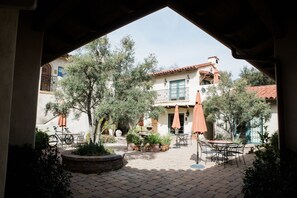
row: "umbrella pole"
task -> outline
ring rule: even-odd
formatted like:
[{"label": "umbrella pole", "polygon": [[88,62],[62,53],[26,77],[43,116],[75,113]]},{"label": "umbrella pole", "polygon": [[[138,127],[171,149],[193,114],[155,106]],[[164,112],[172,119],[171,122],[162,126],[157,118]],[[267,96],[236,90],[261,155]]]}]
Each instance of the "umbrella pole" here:
[{"label": "umbrella pole", "polygon": [[178,142],[178,129],[176,127],[175,131],[176,139],[176,147],[179,147]]},{"label": "umbrella pole", "polygon": [[63,147],[63,141],[65,140],[63,134],[63,129],[63,125],[61,126],[62,128],[61,130],[62,134],[62,142],[61,140],[62,144],[62,149]]},{"label": "umbrella pole", "polygon": [[197,157],[196,162],[198,165],[199,161],[199,136],[197,132],[197,138],[196,136],[197,142]]}]

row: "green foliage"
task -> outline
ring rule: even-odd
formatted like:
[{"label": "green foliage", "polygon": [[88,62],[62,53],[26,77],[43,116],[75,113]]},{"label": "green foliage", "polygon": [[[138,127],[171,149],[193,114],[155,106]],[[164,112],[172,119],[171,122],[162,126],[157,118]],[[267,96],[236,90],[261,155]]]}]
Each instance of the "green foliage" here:
[{"label": "green foliage", "polygon": [[135,133],[131,132],[129,132],[126,136],[126,140],[128,144],[131,143],[135,144],[136,145],[141,145],[142,141],[139,135]]},{"label": "green foliage", "polygon": [[260,132],[258,132],[258,133],[260,137],[261,143],[263,144],[268,142],[270,138],[269,136],[269,132],[267,130],[267,126],[265,126],[264,129],[265,129],[263,134]]},{"label": "green foliage", "polygon": [[158,120],[160,114],[164,113],[165,112],[165,108],[161,106],[154,106],[153,108],[152,106],[149,112],[149,116],[150,118]]},{"label": "green foliage", "polygon": [[73,154],[84,156],[98,156],[109,155],[113,153],[113,152],[110,148],[106,148],[104,145],[90,142],[91,143],[87,143],[79,145],[78,146],[77,148],[74,152],[73,150]]},{"label": "green foliage", "polygon": [[21,147],[19,146],[10,146],[9,150],[7,172],[6,182],[5,197],[9,198],[20,197],[20,192],[23,197],[39,198],[40,197],[57,197],[59,198],[70,197],[71,193],[70,188],[70,182],[71,174],[63,169],[60,156],[57,149],[49,148],[42,150],[32,149],[31,146],[26,145]]},{"label": "green foliage", "polygon": [[46,149],[48,146],[49,141],[49,137],[47,133],[37,128],[36,127],[35,140],[35,149],[39,150]]},{"label": "green foliage", "polygon": [[102,143],[115,143],[116,141],[116,140],[114,136],[106,135],[101,135],[100,140]]},{"label": "green foliage", "polygon": [[136,65],[134,63],[134,42],[128,37],[122,39],[122,47],[120,50],[116,50],[113,59],[114,69],[111,75],[112,87],[113,93],[108,97],[106,97],[101,106],[97,110],[97,115],[101,116],[104,115],[109,115],[116,124],[119,129],[124,133],[137,124],[140,116],[152,109],[152,104],[154,103],[155,93],[152,89],[153,82],[150,74],[153,70],[157,61],[152,55],[145,59],[143,63]]},{"label": "green foliage", "polygon": [[166,135],[161,136],[161,144],[164,145],[170,145],[171,141],[171,135],[168,134]]},{"label": "green foliage", "polygon": [[239,75],[241,78],[246,80],[248,85],[255,86],[266,85],[270,85],[275,84],[275,81],[269,77],[265,75],[261,72],[255,68],[253,67],[249,69],[248,67],[244,67],[241,71]]},{"label": "green foliage", "polygon": [[86,134],[86,142],[90,142],[91,140],[91,136],[89,132]]},{"label": "green foliage", "polygon": [[208,98],[203,102],[204,106],[204,111],[206,115],[206,119],[211,122],[219,121],[216,123],[230,134],[232,140],[233,140],[235,132],[239,126],[244,126],[249,123],[253,120],[251,127],[256,127],[262,124],[262,119],[265,121],[270,118],[271,114],[270,106],[263,99],[256,97],[255,93],[246,91],[247,84],[245,80],[231,81],[231,73],[221,72],[221,81],[217,86],[213,86],[208,89]]},{"label": "green foliage", "polygon": [[254,197],[258,198],[279,197],[289,197],[294,194],[296,194],[297,187],[297,183],[296,179],[297,175],[297,152],[286,151],[280,159],[280,152],[278,146],[278,134],[274,133],[271,138],[267,139],[268,142],[263,143],[255,153],[256,157],[252,167],[247,168],[245,171],[243,190],[244,196],[247,198]]},{"label": "green foliage", "polygon": [[224,140],[226,138],[222,135],[224,134],[218,134],[220,133],[216,134],[215,135],[214,139],[217,140]]},{"label": "green foliage", "polygon": [[138,120],[141,115],[150,110],[154,100],[155,94],[152,90],[152,76],[148,74],[154,71],[155,66],[157,62],[155,57],[152,55],[144,59],[142,63],[135,63],[134,58],[134,41],[129,37],[124,37],[121,41],[120,46],[112,50],[107,37],[102,37],[91,42],[80,49],[80,53],[71,56],[70,63],[65,69],[67,74],[60,82],[61,88],[56,91],[55,95],[58,102],[54,103],[48,103],[46,107],[47,111],[58,112],[61,104],[74,111],[78,117],[82,112],[88,114],[89,128],[93,142],[96,142],[97,133],[104,129],[107,120],[111,126],[113,124],[124,132],[129,130]]},{"label": "green foliage", "polygon": [[159,133],[152,133],[150,134],[144,138],[145,145],[147,143],[149,143],[150,145],[157,144],[161,144],[161,135],[160,137]]},{"label": "green foliage", "polygon": [[45,111],[46,116],[48,113],[49,112],[53,113],[54,116],[63,115],[68,115],[71,107],[69,104],[70,103],[64,103],[60,102],[62,103],[53,102],[49,102],[46,104]]}]

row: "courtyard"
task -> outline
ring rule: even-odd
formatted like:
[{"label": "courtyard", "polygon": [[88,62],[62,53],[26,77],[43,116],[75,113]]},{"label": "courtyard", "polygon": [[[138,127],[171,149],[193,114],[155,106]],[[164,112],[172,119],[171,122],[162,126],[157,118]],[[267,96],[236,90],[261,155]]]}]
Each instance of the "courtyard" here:
[{"label": "courtyard", "polygon": [[234,160],[224,165],[209,161],[205,162],[205,157],[202,153],[202,161],[199,163],[206,167],[202,169],[191,168],[192,165],[196,163],[196,141],[189,142],[189,146],[182,146],[176,149],[173,143],[167,152],[150,152],[128,151],[126,143],[123,139],[114,144],[107,144],[108,147],[114,148],[116,152],[125,155],[125,164],[123,168],[116,171],[107,172],[99,174],[88,174],[72,173],[71,184],[71,190],[74,197],[80,197],[84,198],[91,197],[174,197],[218,197],[222,198],[227,197],[243,197],[242,190],[244,170],[251,165],[254,158],[254,154],[245,154],[246,165],[241,161],[238,168]]}]

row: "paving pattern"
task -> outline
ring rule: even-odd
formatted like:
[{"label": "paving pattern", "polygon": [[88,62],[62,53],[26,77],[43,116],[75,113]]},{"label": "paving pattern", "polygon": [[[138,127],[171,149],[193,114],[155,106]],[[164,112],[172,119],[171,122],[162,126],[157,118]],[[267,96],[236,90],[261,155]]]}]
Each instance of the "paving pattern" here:
[{"label": "paving pattern", "polygon": [[249,154],[245,155],[246,165],[242,162],[239,163],[239,167],[237,167],[235,162],[225,165],[212,162],[199,162],[206,167],[202,169],[190,168],[195,163],[196,157],[196,143],[194,141],[187,146],[182,146],[176,149],[172,144],[172,148],[165,152],[143,152],[127,151],[125,143],[119,143],[112,145],[108,145],[115,148],[118,153],[125,153],[126,165],[120,170],[108,172],[100,174],[88,174],[72,173],[71,186],[72,193],[74,198],[102,197],[107,198],[126,197],[133,198],[139,197],[143,198],[154,197],[164,197],[168,198],[175,197],[179,198],[188,197],[208,198],[211,197],[224,198],[243,197],[242,189],[244,169],[251,165],[254,158],[254,154]]}]

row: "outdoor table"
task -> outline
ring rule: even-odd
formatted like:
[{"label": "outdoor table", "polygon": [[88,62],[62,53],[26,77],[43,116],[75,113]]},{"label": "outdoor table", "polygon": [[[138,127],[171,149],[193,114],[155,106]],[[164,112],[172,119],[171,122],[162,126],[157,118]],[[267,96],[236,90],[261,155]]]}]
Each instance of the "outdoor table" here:
[{"label": "outdoor table", "polygon": [[209,140],[208,143],[212,144],[215,149],[216,149],[217,153],[217,160],[219,160],[219,155],[221,155],[224,163],[224,166],[226,161],[227,163],[228,159],[228,149],[229,145],[235,144],[234,143],[234,142],[226,140]]},{"label": "outdoor table", "polygon": [[177,142],[180,146],[181,144],[184,145],[188,145],[188,134],[178,134],[176,135],[177,141]]}]

